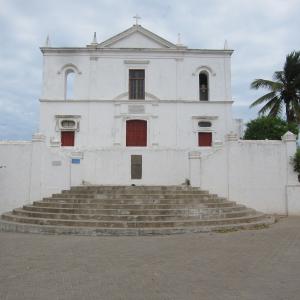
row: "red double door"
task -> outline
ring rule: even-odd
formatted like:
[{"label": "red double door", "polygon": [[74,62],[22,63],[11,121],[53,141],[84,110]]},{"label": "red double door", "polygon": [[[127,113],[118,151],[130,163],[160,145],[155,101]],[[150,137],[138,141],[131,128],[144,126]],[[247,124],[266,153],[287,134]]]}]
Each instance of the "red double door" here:
[{"label": "red double door", "polygon": [[147,146],[147,121],[141,120],[128,120],[126,123],[126,146]]}]

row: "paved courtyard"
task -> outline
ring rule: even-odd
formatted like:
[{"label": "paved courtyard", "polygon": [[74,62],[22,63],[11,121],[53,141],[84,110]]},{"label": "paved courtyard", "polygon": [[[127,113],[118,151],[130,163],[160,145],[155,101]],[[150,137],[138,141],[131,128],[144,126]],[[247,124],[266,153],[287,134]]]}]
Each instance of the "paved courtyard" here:
[{"label": "paved courtyard", "polygon": [[7,233],[0,233],[0,300],[11,300],[20,299],[24,300],[71,299],[180,299],[211,299],[215,300],[238,299],[296,299],[300,299],[300,218],[285,218],[268,229],[233,232],[227,233],[195,234],[147,237],[95,237],[53,236]]}]

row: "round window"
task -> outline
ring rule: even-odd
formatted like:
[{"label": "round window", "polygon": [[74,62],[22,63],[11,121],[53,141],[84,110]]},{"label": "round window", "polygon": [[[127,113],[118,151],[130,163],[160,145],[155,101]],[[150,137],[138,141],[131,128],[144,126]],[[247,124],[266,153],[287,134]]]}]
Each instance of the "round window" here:
[{"label": "round window", "polygon": [[212,126],[211,122],[205,121],[199,121],[198,124],[199,127],[211,127]]}]

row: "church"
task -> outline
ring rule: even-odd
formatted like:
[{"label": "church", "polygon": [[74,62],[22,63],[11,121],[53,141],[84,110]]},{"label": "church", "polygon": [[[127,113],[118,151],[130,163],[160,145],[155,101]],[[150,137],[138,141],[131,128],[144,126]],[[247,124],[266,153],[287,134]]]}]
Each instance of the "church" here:
[{"label": "church", "polygon": [[50,47],[49,43],[41,49],[44,60],[42,95],[40,101],[40,133],[45,136],[47,145],[65,153],[77,153],[79,157],[74,157],[73,162],[80,171],[74,179],[74,184],[79,184],[83,181],[94,184],[183,184],[189,177],[189,155],[190,151],[210,152],[224,143],[226,134],[240,135],[240,121],[232,119],[230,60],[233,51],[225,48],[220,50],[190,49],[179,42],[175,45],[137,24],[124,31],[98,44],[96,34],[91,44],[80,48]]},{"label": "church", "polygon": [[[12,221],[19,215],[38,214],[41,205],[54,205],[47,202],[50,196],[59,197],[66,194],[55,194],[63,191],[73,197],[72,191],[79,191],[75,188],[101,187],[112,191],[112,186],[142,188],[147,187],[155,192],[161,186],[163,191],[175,192],[181,194],[190,193],[183,202],[194,203],[193,194],[210,193],[220,201],[219,205],[232,205],[233,202],[223,203],[225,198],[238,204],[232,209],[239,210],[245,205],[261,212],[269,214],[300,215],[300,184],[289,160],[296,152],[296,136],[289,132],[282,136],[282,141],[247,141],[242,139],[242,122],[232,116],[231,76],[231,56],[234,52],[225,44],[223,49],[194,49],[182,44],[179,37],[175,44],[136,23],[128,29],[104,41],[98,41],[95,33],[91,43],[83,47],[53,47],[48,38],[41,50],[43,56],[42,87],[40,101],[40,116],[38,133],[34,134],[31,141],[0,141],[0,214],[33,202],[37,203],[6,217]],[[69,203],[62,204],[59,198],[52,200],[63,207]],[[50,208],[42,207],[49,217]],[[120,208],[127,200],[121,199]],[[243,215],[252,214],[248,209]],[[51,210],[62,211],[56,207]],[[147,204],[149,195],[145,195]]]}]

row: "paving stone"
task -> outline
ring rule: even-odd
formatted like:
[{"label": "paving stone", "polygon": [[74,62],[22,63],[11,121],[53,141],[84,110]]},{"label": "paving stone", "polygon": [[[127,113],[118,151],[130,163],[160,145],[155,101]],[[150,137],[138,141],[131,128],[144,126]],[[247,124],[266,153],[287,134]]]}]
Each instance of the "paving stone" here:
[{"label": "paving stone", "polygon": [[0,232],[0,300],[49,300],[57,299],[61,300],[138,299],[173,299],[243,300],[299,300],[300,293],[300,217],[291,217],[282,219],[268,229],[239,231],[235,232],[175,235],[168,236],[106,237],[40,235]]}]

